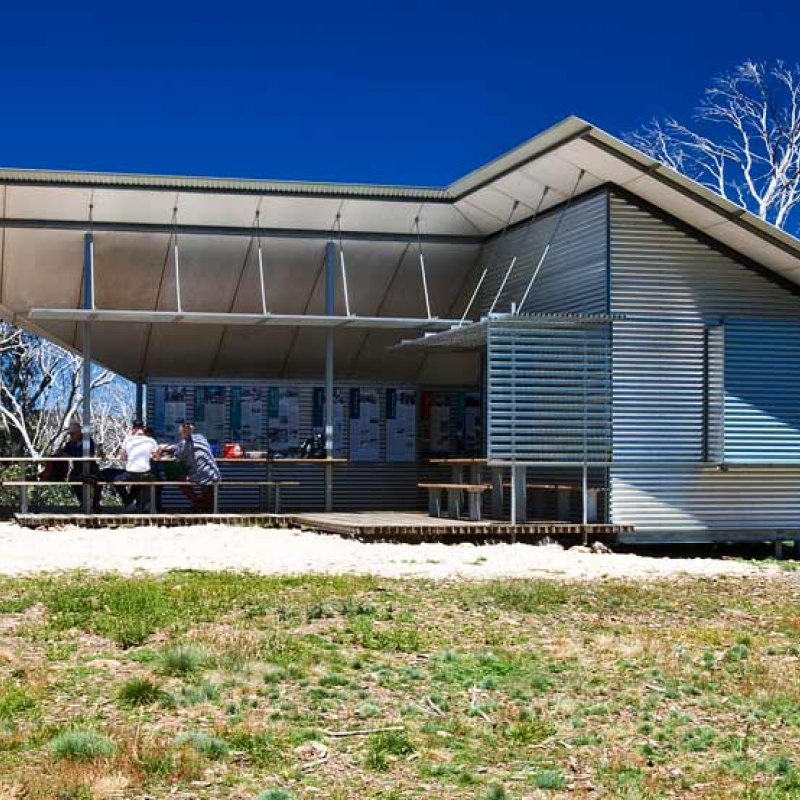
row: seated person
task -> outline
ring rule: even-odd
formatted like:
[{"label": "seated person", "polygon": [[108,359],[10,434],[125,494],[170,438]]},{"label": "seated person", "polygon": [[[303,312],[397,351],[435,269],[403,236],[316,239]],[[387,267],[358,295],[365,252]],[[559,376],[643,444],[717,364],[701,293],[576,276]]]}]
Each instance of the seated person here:
[{"label": "seated person", "polygon": [[[125,472],[118,477],[121,482],[132,484],[142,481],[153,480],[153,476],[151,472],[151,459],[158,453],[159,449],[157,442],[145,433],[145,427],[143,421],[137,420],[132,423],[131,433],[126,437],[122,444],[120,456],[125,466]],[[137,514],[145,511],[146,495],[142,488],[133,486],[130,490],[127,511],[134,502]]]},{"label": "seated person", "polygon": [[192,503],[191,512],[198,513],[213,511],[213,497],[214,485],[220,481],[221,474],[208,441],[202,434],[196,433],[193,424],[185,422],[179,425],[179,442],[164,449],[173,452],[175,457],[186,469],[187,481],[194,485],[180,486],[183,493]]},{"label": "seated person", "polygon": [[[65,480],[72,482],[81,482],[88,478],[97,478],[99,474],[96,462],[88,462],[77,460],[83,458],[83,435],[81,423],[74,421],[68,425],[66,442],[54,453],[58,457],[74,459],[66,476]],[[99,506],[101,487],[95,483],[92,485],[93,509],[98,510]],[[78,486],[72,486],[71,490],[80,504],[83,498],[83,488]],[[89,454],[93,459],[96,450],[94,440],[90,438],[89,447]],[[53,474],[59,473],[64,474],[61,470],[53,468]]]}]

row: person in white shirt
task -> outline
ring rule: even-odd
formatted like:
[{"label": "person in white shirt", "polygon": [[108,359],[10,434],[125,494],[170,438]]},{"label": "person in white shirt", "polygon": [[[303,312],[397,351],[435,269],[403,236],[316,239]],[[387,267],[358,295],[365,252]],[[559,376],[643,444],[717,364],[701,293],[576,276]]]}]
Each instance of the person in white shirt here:
[{"label": "person in white shirt", "polygon": [[[144,423],[140,419],[133,422],[131,434],[126,437],[122,444],[120,456],[125,466],[125,472],[120,476],[120,480],[125,483],[134,484],[141,481],[152,480],[151,467],[151,460],[158,450],[158,444],[154,439],[146,435]],[[129,495],[129,506],[135,504],[136,513],[143,513],[145,509],[146,492],[140,487],[132,486]]]}]

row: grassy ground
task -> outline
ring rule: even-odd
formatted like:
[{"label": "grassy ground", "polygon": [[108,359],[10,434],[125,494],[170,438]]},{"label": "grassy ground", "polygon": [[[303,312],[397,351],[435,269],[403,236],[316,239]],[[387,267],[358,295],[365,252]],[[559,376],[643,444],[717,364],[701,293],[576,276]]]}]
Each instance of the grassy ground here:
[{"label": "grassy ground", "polygon": [[800,797],[800,587],[795,576],[647,584],[598,583],[572,586],[540,581],[444,584],[347,578],[269,578],[176,572],[164,578],[69,577],[0,580],[0,799],[109,800],[113,798],[447,798],[622,797],[761,798]]}]

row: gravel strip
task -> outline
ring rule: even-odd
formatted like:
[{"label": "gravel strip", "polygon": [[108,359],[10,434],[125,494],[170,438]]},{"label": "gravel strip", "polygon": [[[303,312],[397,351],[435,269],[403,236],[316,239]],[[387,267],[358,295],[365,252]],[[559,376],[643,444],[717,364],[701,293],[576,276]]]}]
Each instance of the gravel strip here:
[{"label": "gravel strip", "polygon": [[628,578],[662,578],[678,575],[705,576],[762,574],[769,568],[731,560],[704,558],[678,559],[588,552],[578,549],[520,544],[432,544],[364,543],[335,536],[295,530],[283,530],[210,525],[173,528],[68,529],[34,531],[9,523],[0,523],[0,574],[13,575],[74,570],[160,573],[175,569],[247,571],[263,574],[333,573],[372,574],[385,577],[404,577],[489,579],[503,577],[548,577],[573,579]]}]

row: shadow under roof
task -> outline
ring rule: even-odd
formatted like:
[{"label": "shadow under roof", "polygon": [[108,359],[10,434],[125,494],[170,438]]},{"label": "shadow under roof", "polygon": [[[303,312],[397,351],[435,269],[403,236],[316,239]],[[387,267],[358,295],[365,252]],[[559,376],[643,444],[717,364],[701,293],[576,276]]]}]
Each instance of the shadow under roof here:
[{"label": "shadow under roof", "polygon": [[[367,320],[418,320],[426,318],[417,253],[418,229],[424,247],[433,314],[444,320],[459,319],[473,288],[482,243],[505,226],[529,219],[547,189],[542,210],[565,202],[582,171],[578,196],[606,183],[617,185],[795,284],[800,284],[800,242],[579,118],[571,117],[445,188],[411,187],[8,169],[0,170],[1,251],[0,266],[0,315],[68,347],[79,347],[79,319],[68,314],[81,306],[84,231],[94,230],[96,305],[100,313],[132,312],[94,323],[99,333],[93,353],[100,362],[131,378],[161,375],[233,376],[290,375],[316,371],[322,330],[300,329],[324,313],[324,249],[339,221],[347,259],[352,312],[366,321],[337,333],[338,361],[354,375],[370,374],[386,362],[386,347],[396,343],[397,331],[369,329]],[[176,314],[175,288],[170,266],[171,246],[179,236],[184,318],[160,325],[162,315]],[[245,319],[261,312],[255,242],[262,241],[271,325]],[[419,377],[421,356],[408,353],[400,374],[405,380]],[[293,315],[309,316],[309,322],[274,328],[280,319],[289,324]],[[189,314],[199,314],[203,324],[186,324]],[[346,315],[339,297],[335,314]]]}]

